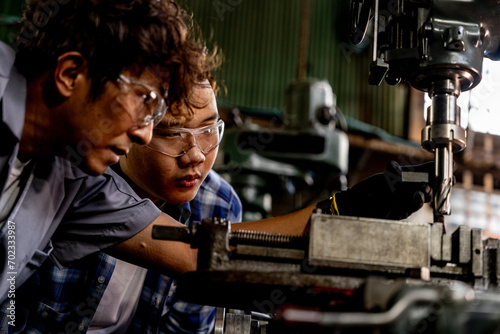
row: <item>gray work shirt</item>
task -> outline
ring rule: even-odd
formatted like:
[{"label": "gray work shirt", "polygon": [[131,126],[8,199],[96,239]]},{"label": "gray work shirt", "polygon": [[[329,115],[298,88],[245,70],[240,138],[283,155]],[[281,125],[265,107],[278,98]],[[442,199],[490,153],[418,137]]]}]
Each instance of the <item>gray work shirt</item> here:
[{"label": "gray work shirt", "polygon": [[[32,160],[33,165],[26,183],[6,222],[0,229],[0,302],[11,295],[41,264],[49,255],[58,265],[66,266],[75,260],[126,240],[146,227],[161,214],[152,201],[140,199],[125,181],[110,169],[100,176],[89,176],[69,161],[59,157]],[[4,187],[10,168],[18,151],[18,143],[23,129],[26,97],[26,81],[13,67],[15,54],[8,46],[0,42],[0,99],[2,103],[0,127],[0,189]]]}]

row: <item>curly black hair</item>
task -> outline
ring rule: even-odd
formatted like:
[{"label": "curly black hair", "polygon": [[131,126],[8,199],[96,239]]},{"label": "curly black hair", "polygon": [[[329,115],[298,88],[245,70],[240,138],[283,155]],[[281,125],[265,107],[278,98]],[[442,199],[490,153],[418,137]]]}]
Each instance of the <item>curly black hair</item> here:
[{"label": "curly black hair", "polygon": [[78,51],[87,59],[89,67],[89,76],[92,80],[91,99],[97,98],[108,81],[115,80],[123,70],[135,66],[152,71],[168,89],[167,103],[170,107],[170,112],[176,114],[176,106],[188,101],[187,97],[193,86],[207,79],[215,88],[215,81],[210,72],[219,65],[216,52],[209,54],[206,47],[196,36],[192,36],[194,23],[191,16],[187,15],[177,4],[169,0],[30,0],[26,7],[18,36],[13,45],[17,52],[15,68],[29,80],[46,71],[55,68],[59,56],[68,51]]}]

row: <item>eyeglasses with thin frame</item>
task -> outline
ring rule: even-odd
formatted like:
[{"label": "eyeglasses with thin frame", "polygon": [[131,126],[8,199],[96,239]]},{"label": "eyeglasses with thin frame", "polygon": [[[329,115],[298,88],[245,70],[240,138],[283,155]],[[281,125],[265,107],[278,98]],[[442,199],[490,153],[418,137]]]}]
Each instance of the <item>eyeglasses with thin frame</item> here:
[{"label": "eyeglasses with thin frame", "polygon": [[182,128],[156,128],[153,135],[157,138],[156,142],[160,148],[151,147],[151,143],[145,147],[162,154],[171,157],[176,158],[186,154],[189,150],[195,146],[197,146],[204,155],[208,154],[218,147],[222,138],[224,130],[224,123],[220,118],[218,121],[211,125],[194,129]]},{"label": "eyeglasses with thin frame", "polygon": [[[139,128],[145,127],[152,123],[156,126],[166,114],[167,108],[164,97],[156,90],[143,83],[128,77],[122,74],[120,74],[117,79],[127,90],[126,98],[128,103],[137,111],[137,116],[136,123]],[[141,88],[133,89],[134,85]]]}]

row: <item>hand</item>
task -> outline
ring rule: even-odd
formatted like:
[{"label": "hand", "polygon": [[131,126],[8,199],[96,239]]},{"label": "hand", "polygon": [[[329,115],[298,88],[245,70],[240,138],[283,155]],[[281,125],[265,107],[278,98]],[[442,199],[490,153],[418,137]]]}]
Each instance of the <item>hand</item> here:
[{"label": "hand", "polygon": [[402,182],[402,169],[400,165],[393,161],[388,164],[385,173],[376,174],[360,182],[348,190],[336,193],[334,198],[338,211],[339,215],[400,220],[406,218],[419,209],[426,203],[431,202],[433,195],[432,186],[434,183],[434,162],[430,162],[419,165],[409,166],[403,167],[405,171],[420,172],[429,174],[428,182]]}]

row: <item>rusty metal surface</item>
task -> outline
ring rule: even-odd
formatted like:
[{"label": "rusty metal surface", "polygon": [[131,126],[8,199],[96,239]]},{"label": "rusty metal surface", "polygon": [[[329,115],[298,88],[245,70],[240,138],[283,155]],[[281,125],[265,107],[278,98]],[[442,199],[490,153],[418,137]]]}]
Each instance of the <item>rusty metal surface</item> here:
[{"label": "rusty metal surface", "polygon": [[312,214],[311,219],[311,234],[309,248],[309,263],[313,265],[323,265],[356,268],[374,268],[378,266],[390,267],[403,272],[410,268],[429,267],[430,249],[430,224],[403,222],[399,221],[367,219],[362,218]]}]

